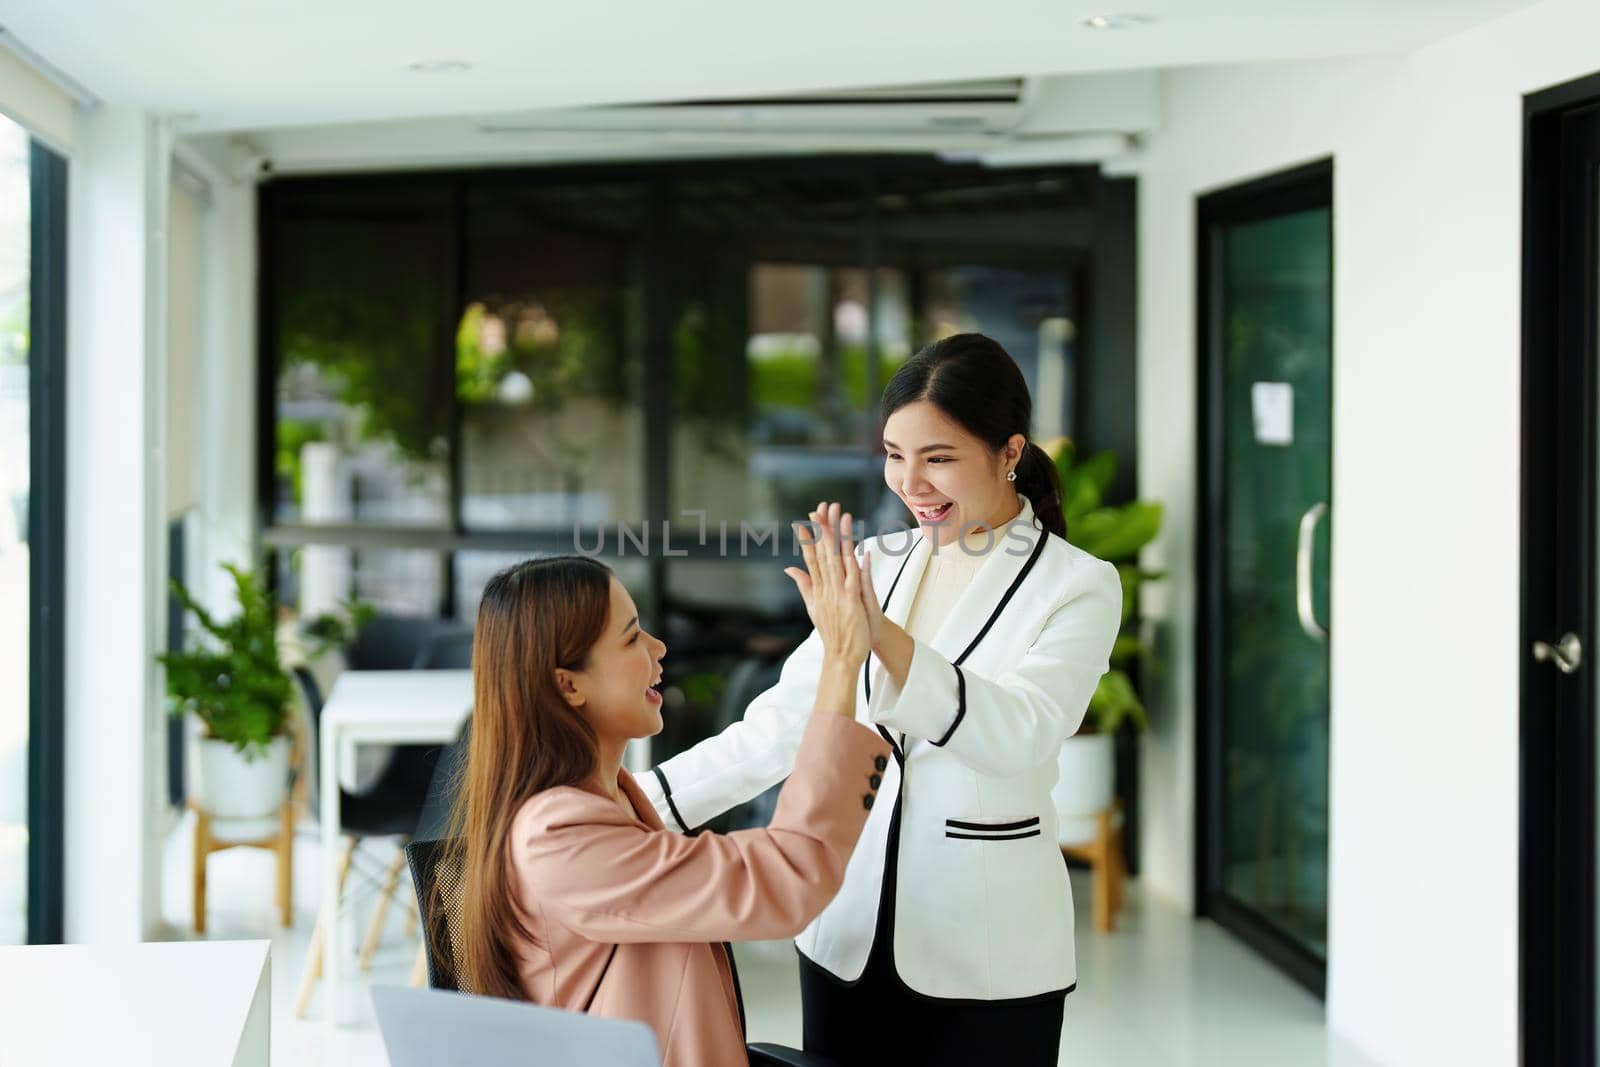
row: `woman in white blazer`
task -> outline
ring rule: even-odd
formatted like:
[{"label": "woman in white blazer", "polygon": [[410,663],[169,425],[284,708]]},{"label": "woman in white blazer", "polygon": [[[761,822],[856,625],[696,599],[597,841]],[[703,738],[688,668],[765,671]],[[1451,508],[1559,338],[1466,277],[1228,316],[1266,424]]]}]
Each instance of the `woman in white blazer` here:
[{"label": "woman in white blazer", "polygon": [[[861,786],[870,816],[836,899],[798,936],[806,1048],[844,1064],[910,1064],[1056,1064],[1065,997],[1075,986],[1073,907],[1051,800],[1060,744],[1079,727],[1090,696],[1104,671],[1120,621],[1121,593],[1116,568],[1066,543],[1058,477],[1049,455],[1027,439],[1032,404],[1021,372],[999,344],[980,334],[963,334],[929,345],[898,370],[883,394],[885,480],[917,518],[918,528],[871,537],[861,548],[873,649],[857,687],[857,717],[888,738],[894,751]],[[654,769],[639,781],[667,824],[687,832],[788,776],[813,702],[823,649],[814,633],[786,661],[777,684],[754,699],[741,721]],[[825,533],[838,531],[839,505],[821,505],[811,518]]]}]

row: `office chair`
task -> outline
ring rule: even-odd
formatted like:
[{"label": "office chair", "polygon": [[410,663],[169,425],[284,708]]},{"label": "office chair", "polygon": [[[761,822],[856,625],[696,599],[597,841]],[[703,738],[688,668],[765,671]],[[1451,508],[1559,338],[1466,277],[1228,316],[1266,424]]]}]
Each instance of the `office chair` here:
[{"label": "office chair", "polygon": [[[362,842],[374,837],[398,837],[406,841],[415,828],[425,802],[437,754],[426,759],[392,761],[369,791],[357,794],[340,788],[336,767],[320,767],[307,783],[307,809],[314,814],[319,811],[321,788],[340,789],[340,821],[346,836],[346,849],[340,857],[338,879],[341,894],[356,852]],[[295,667],[292,672],[302,694],[307,714],[307,746],[314,752],[318,750],[323,697],[315,678],[306,667]],[[295,1017],[304,1017],[314,985],[321,975],[324,925],[334,917],[319,914],[295,1006]],[[384,905],[393,894],[404,860],[399,856],[386,873],[385,892],[362,949],[363,970],[369,966],[376,933],[381,934]]]},{"label": "office chair", "polygon": [[412,665],[414,670],[470,669],[472,664],[473,630],[469,629],[457,629],[434,634],[420,648]]}]

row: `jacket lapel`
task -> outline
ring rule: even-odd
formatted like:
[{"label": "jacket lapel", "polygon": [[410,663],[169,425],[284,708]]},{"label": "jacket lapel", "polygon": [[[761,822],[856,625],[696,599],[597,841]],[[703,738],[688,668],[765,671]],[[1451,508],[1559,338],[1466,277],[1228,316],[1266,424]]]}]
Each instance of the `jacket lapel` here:
[{"label": "jacket lapel", "polygon": [[[960,664],[990,628],[998,624],[998,616],[1017,591],[1047,534],[1036,526],[1030,501],[1021,496],[1022,510],[1012,524],[995,532],[995,544],[941,624],[931,643],[933,648],[952,663]],[[951,546],[940,551],[962,551],[958,546]]]},{"label": "jacket lapel", "polygon": [[[1006,604],[1016,595],[1043,546],[1046,533],[1036,525],[1034,513],[1027,496],[1019,494],[1022,509],[1012,524],[995,532],[996,543],[933,637],[932,647],[952,663],[961,663],[996,623]],[[904,627],[932,553],[932,540],[918,531],[914,545],[895,570],[888,589],[883,592],[885,617]],[[877,666],[870,655],[863,671],[862,697],[870,704],[870,676]],[[879,731],[894,746],[896,757],[902,760],[910,739],[903,745],[880,726]],[[948,546],[940,551],[962,551],[958,546]]]}]

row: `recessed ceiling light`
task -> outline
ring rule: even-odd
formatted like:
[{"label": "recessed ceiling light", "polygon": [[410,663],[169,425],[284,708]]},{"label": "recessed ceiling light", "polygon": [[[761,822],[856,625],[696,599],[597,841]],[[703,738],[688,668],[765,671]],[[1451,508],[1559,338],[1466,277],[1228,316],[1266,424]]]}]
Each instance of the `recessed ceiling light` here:
[{"label": "recessed ceiling light", "polygon": [[1115,30],[1131,28],[1148,24],[1154,21],[1153,17],[1136,14],[1113,14],[1111,15],[1096,15],[1088,17],[1082,20],[1082,24],[1089,29],[1098,30]]},{"label": "recessed ceiling light", "polygon": [[409,70],[418,73],[454,73],[466,71],[472,69],[472,63],[462,60],[447,60],[418,61],[409,65]]}]

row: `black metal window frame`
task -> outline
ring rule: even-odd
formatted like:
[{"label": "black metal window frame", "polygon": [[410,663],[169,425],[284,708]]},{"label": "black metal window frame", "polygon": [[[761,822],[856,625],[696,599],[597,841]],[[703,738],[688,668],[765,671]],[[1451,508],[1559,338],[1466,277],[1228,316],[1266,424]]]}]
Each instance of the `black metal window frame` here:
[{"label": "black metal window frame", "polygon": [[1328,158],[1201,196],[1196,204],[1197,248],[1196,271],[1199,459],[1198,490],[1196,649],[1196,837],[1195,868],[1197,913],[1214,919],[1313,994],[1325,1000],[1327,964],[1224,891],[1221,867],[1224,807],[1222,762],[1226,749],[1222,656],[1224,535],[1227,507],[1224,461],[1224,374],[1219,300],[1225,230],[1231,227],[1321,207],[1333,210],[1333,160]]},{"label": "black metal window frame", "polygon": [[67,160],[34,140],[30,153],[31,241],[30,308],[30,480],[28,518],[30,557],[29,655],[28,852],[27,938],[30,943],[61,943],[64,939],[64,823],[65,661],[64,657],[66,433],[66,256]]},{"label": "black metal window frame", "polygon": [[[672,270],[671,186],[675,178],[778,175],[802,171],[809,176],[854,178],[860,181],[863,220],[858,266],[873,280],[882,263],[882,237],[875,205],[877,177],[952,167],[930,156],[889,155],[709,160],[663,163],[585,164],[371,175],[367,174],[278,179],[261,185],[258,202],[260,277],[258,290],[257,505],[261,545],[271,552],[309,545],[332,545],[361,549],[419,549],[448,556],[458,551],[511,551],[529,554],[573,552],[572,532],[541,529],[467,530],[460,521],[460,412],[452,400],[450,453],[451,515],[447,528],[405,528],[372,524],[277,523],[274,460],[279,343],[274,330],[273,247],[276,190],[282,187],[347,187],[353,183],[453,189],[459,223],[465,186],[546,185],[625,180],[640,183],[649,202],[642,252],[645,273],[644,387],[649,395],[671,396],[672,365],[669,287],[659,281]],[[664,405],[645,404],[644,463],[645,477],[644,521],[653,529],[680,517],[670,513],[671,414]],[[1062,272],[1079,302],[1089,293],[1087,248],[1060,248]],[[881,389],[883,379],[876,300],[869,309],[867,380]],[[692,540],[674,545],[673,558],[686,562],[740,563],[725,558],[714,544],[702,546]],[[666,587],[666,564],[660,552],[648,555],[650,604],[661,605]],[[455,599],[453,568],[445,566],[439,613],[453,615]],[[465,300],[460,288],[464,270],[458,254],[455,270],[457,307]],[[1081,422],[1086,399],[1080,389],[1074,419]],[[869,459],[875,446],[870,434],[862,449]]]}]

